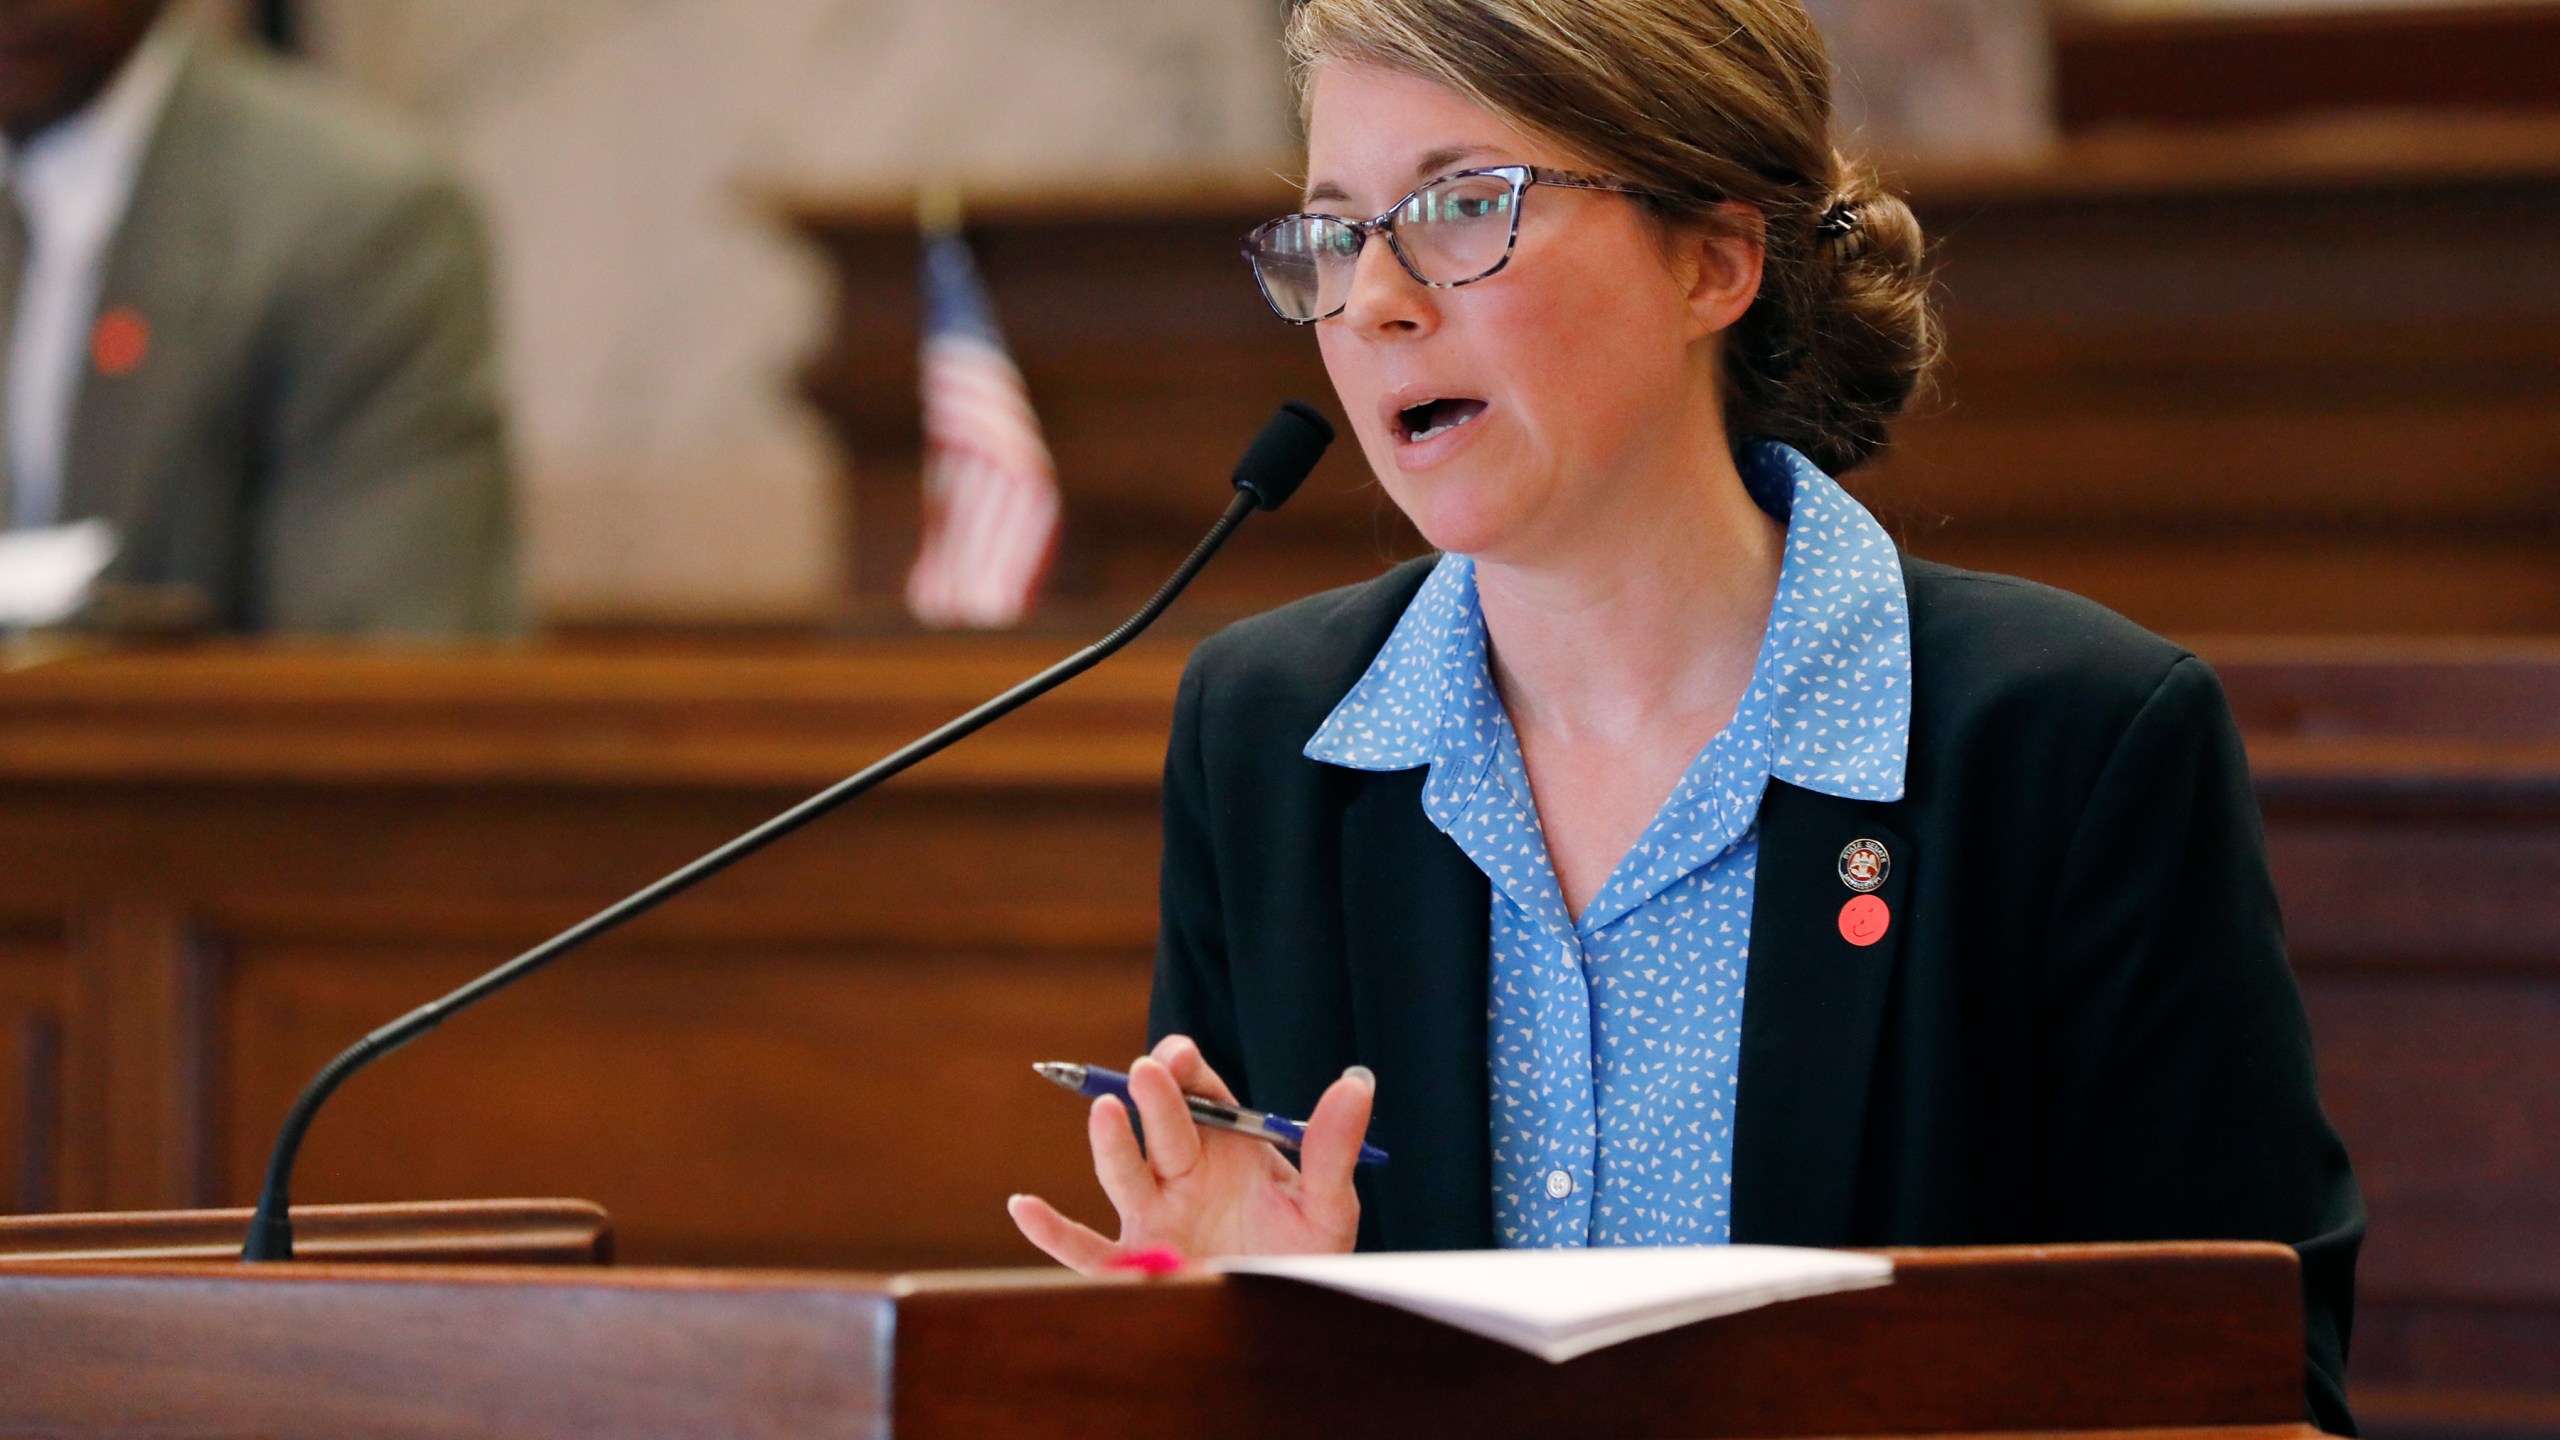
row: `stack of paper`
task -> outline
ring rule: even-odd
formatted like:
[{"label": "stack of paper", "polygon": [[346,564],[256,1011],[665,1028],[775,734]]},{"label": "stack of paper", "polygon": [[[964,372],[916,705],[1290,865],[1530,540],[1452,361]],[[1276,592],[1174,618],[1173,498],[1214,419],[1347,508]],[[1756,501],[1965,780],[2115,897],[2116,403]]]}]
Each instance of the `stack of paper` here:
[{"label": "stack of paper", "polygon": [[1648,1334],[1788,1300],[1891,1283],[1892,1263],[1883,1257],[1817,1249],[1738,1245],[1708,1247],[1572,1249],[1226,1258],[1213,1265],[1224,1272],[1272,1276],[1329,1288],[1410,1311],[1558,1362]]},{"label": "stack of paper", "polygon": [[89,520],[67,525],[0,534],[0,631],[57,624],[76,615],[119,550],[116,528],[105,520]]}]

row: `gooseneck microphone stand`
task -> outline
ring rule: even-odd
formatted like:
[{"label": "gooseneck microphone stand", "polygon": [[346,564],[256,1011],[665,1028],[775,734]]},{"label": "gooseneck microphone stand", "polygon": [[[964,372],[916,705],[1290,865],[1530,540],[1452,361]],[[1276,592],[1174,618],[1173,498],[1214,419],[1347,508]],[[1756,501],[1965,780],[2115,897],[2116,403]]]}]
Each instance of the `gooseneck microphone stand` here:
[{"label": "gooseneck microphone stand", "polygon": [[280,1129],[242,1254],[246,1262],[292,1259],[289,1189],[298,1150],[319,1109],[347,1079],[377,1059],[434,1029],[446,1020],[816,820],[1102,662],[1150,626],[1179,595],[1252,511],[1277,509],[1305,478],[1334,437],[1330,423],[1311,407],[1292,401],[1266,424],[1235,468],[1236,497],[1191,553],[1145,605],[1105,637],[867,767],[441,998],[374,1030],[329,1062],[302,1090]]}]

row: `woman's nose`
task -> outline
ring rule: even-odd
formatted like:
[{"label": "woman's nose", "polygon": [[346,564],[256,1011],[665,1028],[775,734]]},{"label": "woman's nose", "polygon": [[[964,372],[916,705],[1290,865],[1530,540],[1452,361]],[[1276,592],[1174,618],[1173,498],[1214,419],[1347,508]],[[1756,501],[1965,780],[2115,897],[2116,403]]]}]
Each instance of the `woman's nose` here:
[{"label": "woman's nose", "polygon": [[1412,277],[1395,255],[1385,234],[1372,235],[1356,260],[1349,294],[1340,318],[1347,327],[1359,333],[1425,331],[1437,319],[1432,291]]}]

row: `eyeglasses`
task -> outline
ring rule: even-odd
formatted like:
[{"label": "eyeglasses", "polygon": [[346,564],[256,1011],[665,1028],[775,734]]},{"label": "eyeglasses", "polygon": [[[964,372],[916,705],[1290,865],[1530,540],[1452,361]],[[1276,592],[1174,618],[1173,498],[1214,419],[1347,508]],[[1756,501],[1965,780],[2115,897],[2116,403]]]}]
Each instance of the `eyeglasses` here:
[{"label": "eyeglasses", "polygon": [[1265,223],[1246,236],[1242,247],[1266,301],[1282,319],[1304,325],[1342,313],[1347,304],[1359,257],[1370,234],[1383,234],[1399,263],[1419,284],[1448,289],[1486,279],[1505,268],[1516,244],[1524,195],[1534,185],[1638,195],[1649,193],[1596,176],[1523,164],[1460,171],[1417,188],[1380,216],[1364,221],[1324,214],[1294,213]]}]

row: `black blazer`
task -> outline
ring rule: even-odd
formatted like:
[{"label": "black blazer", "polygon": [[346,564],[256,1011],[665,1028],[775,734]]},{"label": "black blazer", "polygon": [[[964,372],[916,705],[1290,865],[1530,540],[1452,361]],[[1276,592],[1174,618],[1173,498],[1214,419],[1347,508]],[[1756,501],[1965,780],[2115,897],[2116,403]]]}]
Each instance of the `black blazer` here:
[{"label": "black blazer", "polygon": [[[2308,1027],[2289,967],[2241,742],[2216,678],[2197,657],[2084,600],[2027,582],[1905,561],[1912,627],[1913,707],[1905,798],[1892,804],[1841,800],[1772,780],[1764,800],[1739,1073],[1731,1205],[1734,1240],[1837,1247],[2245,1237],[2293,1243],[2303,1258],[2312,1418],[2352,1434],[2341,1383],[2363,1209],[2345,1154],[2318,1103]],[[1490,894],[1483,874],[1421,811],[1422,769],[1369,774],[1304,759],[1301,748],[1369,666],[1429,569],[1417,561],[1369,583],[1316,596],[1232,627],[1199,646],[1182,681],[1166,768],[1162,922],[1150,1030],[1187,1033],[1250,1104],[1300,1115],[1348,1065],[1365,1063],[1379,1078],[1371,1137],[1395,1158],[1361,1177],[1363,1249],[1492,1247],[1487,1040]],[[1863,949],[1841,938],[1840,850],[1864,836],[1890,848],[1888,935]]]}]

